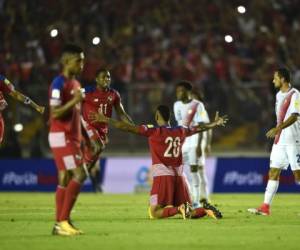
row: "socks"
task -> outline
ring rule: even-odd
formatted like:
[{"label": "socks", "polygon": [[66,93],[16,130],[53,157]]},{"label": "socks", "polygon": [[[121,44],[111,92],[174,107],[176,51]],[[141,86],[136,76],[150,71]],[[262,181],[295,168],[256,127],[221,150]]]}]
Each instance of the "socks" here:
[{"label": "socks", "polygon": [[195,209],[194,209],[193,213],[192,218],[200,218],[205,216],[206,214],[206,212],[204,208],[197,208]]},{"label": "socks", "polygon": [[207,183],[207,181],[206,174],[205,174],[203,166],[199,168],[200,184],[200,193],[201,199],[205,199],[208,200]]},{"label": "socks", "polygon": [[178,208],[176,207],[167,207],[163,209],[163,210],[162,218],[165,218],[173,216],[177,214],[178,214]]},{"label": "socks", "polygon": [[265,193],[264,199],[264,203],[270,205],[272,201],[272,200],[276,193],[278,189],[279,183],[279,181],[277,180],[268,180],[268,182]]},{"label": "socks", "polygon": [[60,216],[62,209],[64,201],[65,193],[66,188],[58,185],[56,190],[56,194],[55,198],[56,202],[56,221],[58,222],[60,218]]},{"label": "socks", "polygon": [[70,214],[79,193],[80,192],[81,184],[74,180],[71,180],[68,185],[65,192],[65,197],[62,209],[60,216],[60,221],[69,220]]},{"label": "socks", "polygon": [[196,172],[191,172],[192,182],[192,189],[193,199],[193,203],[199,203],[200,199],[200,176],[198,171]]}]

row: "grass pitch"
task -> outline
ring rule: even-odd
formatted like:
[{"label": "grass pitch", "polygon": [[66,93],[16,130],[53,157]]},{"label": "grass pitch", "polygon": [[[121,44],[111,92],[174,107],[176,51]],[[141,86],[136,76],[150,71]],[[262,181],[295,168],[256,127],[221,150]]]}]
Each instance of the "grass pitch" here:
[{"label": "grass pitch", "polygon": [[249,215],[246,208],[258,206],[263,198],[262,194],[226,195],[213,195],[213,199],[223,213],[224,219],[217,221],[207,218],[184,221],[178,217],[161,220],[149,220],[147,216],[147,209],[148,195],[111,195],[81,194],[72,217],[78,227],[84,231],[86,235],[67,237],[51,236],[54,214],[54,193],[0,193],[0,250],[23,250],[28,249],[32,250],[63,249],[81,250],[94,249],[128,249],[132,250],[165,249],[205,249],[209,250],[214,249],[222,250],[271,249],[300,249],[300,218],[299,195],[283,194],[278,194],[275,199],[271,217]]}]

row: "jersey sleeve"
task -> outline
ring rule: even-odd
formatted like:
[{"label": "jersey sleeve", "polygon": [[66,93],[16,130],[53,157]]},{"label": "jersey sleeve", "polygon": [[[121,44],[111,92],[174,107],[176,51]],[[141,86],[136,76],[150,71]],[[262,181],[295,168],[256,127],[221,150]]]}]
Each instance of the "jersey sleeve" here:
[{"label": "jersey sleeve", "polygon": [[298,92],[295,92],[292,96],[290,106],[290,113],[292,114],[296,114],[300,115],[300,96]]},{"label": "jersey sleeve", "polygon": [[2,93],[10,93],[14,91],[15,90],[14,86],[5,76],[1,75],[0,76],[0,90],[4,92]]},{"label": "jersey sleeve", "polygon": [[175,121],[176,119],[178,125],[182,125],[183,119],[181,115],[179,104],[178,102],[175,102],[173,106],[173,110],[175,118]]},{"label": "jersey sleeve", "polygon": [[208,123],[209,121],[208,115],[206,110],[203,104],[201,103],[199,103],[198,107],[197,105],[197,110],[194,117],[194,121],[198,123]]},{"label": "jersey sleeve", "polygon": [[53,81],[50,88],[50,106],[58,106],[62,104],[62,94],[64,82],[64,78],[61,76],[57,77],[53,80]]},{"label": "jersey sleeve", "polygon": [[151,125],[140,125],[139,128],[138,132],[140,133],[138,134],[145,136],[145,137],[149,137],[153,135],[156,131],[157,129],[153,127],[155,126]]}]

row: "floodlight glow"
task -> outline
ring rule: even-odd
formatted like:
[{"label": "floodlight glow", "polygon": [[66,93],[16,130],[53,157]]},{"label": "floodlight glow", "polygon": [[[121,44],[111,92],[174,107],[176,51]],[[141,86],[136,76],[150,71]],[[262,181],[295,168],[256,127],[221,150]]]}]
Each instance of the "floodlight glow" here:
[{"label": "floodlight glow", "polygon": [[101,40],[100,41],[100,37],[96,37],[98,36],[94,37],[92,41],[93,45],[98,45],[99,44]]},{"label": "floodlight glow", "polygon": [[225,42],[229,43],[233,42],[233,37],[230,35],[226,35],[224,38]]},{"label": "floodlight glow", "polygon": [[52,29],[50,32],[50,36],[52,37],[56,37],[58,34],[58,30],[56,29]]},{"label": "floodlight glow", "polygon": [[14,125],[14,131],[17,132],[21,132],[23,129],[23,125],[20,123],[18,123]]},{"label": "floodlight glow", "polygon": [[246,8],[243,6],[239,6],[238,5],[237,10],[240,14],[244,14],[246,12]]}]

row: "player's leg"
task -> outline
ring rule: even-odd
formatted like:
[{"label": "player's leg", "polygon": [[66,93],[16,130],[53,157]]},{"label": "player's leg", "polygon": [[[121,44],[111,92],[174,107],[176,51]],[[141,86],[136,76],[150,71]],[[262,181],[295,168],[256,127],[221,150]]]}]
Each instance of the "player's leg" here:
[{"label": "player's leg", "polygon": [[0,112],[0,146],[3,140],[4,134],[4,121],[1,114]]},{"label": "player's leg", "polygon": [[270,207],[273,199],[278,190],[280,174],[282,169],[287,169],[287,168],[289,164],[288,156],[286,146],[273,145],[273,146],[270,158],[270,169],[268,175],[268,181],[265,192],[264,197],[264,201],[262,205],[261,203],[261,206],[257,208],[252,208],[248,209],[248,211],[255,214],[266,215],[270,215]]},{"label": "player's leg", "polygon": [[198,160],[198,170],[200,178],[200,202],[202,205],[208,203],[209,199],[208,195],[207,180],[205,169],[205,157],[204,152],[203,152],[201,157]]},{"label": "player's leg", "polygon": [[292,146],[287,146],[287,151],[289,159],[289,162],[294,175],[295,181],[299,186],[300,184],[300,146],[296,145],[290,145]]},{"label": "player's leg", "polygon": [[101,159],[97,160],[95,164],[90,168],[89,172],[90,176],[94,191],[97,192],[102,192],[102,187],[100,181],[100,160]]}]

